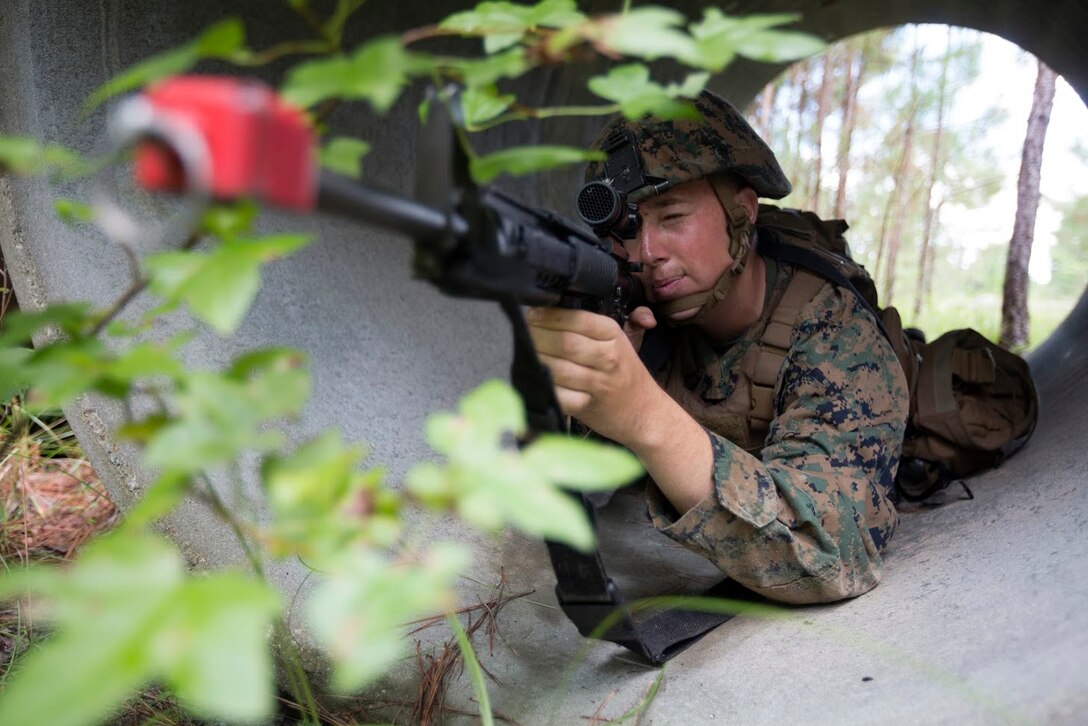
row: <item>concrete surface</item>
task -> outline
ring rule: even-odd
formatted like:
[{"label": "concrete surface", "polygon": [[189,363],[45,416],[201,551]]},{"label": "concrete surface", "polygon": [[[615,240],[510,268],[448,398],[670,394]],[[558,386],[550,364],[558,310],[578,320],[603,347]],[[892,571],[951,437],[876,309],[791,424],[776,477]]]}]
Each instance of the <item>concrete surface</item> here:
[{"label": "concrete surface", "polygon": [[[1086,454],[1088,296],[1031,359],[1042,398],[1041,422],[1030,445],[1003,468],[971,482],[977,498],[907,515],[890,548],[885,583],[859,600],[791,611],[787,620],[737,617],[670,663],[642,723],[987,723],[1000,722],[1081,723],[1088,719],[1088,603]],[[371,446],[373,461],[388,463],[394,478],[426,451],[420,432],[426,413],[447,406],[485,377],[505,373],[510,343],[500,314],[488,304],[448,300],[410,278],[407,241],[337,220],[269,216],[269,229],[313,229],[321,238],[307,253],[272,266],[254,311],[233,339],[202,338],[187,352],[193,365],[216,366],[242,349],[271,343],[299,347],[313,356],[315,396],[294,434],[300,438],[330,425]],[[79,119],[82,94],[138,59],[194,33],[228,12],[244,14],[254,47],[297,32],[280,5],[259,2],[7,1],[0,3],[0,133],[32,134],[92,152],[100,147],[103,113]],[[660,673],[636,664],[611,644],[585,642],[555,608],[551,575],[542,546],[512,535],[488,540],[443,523],[433,536],[468,539],[476,550],[473,578],[494,584],[503,571],[509,592],[536,591],[503,610],[494,654],[482,658],[502,684],[490,686],[495,711],[519,723],[583,723],[586,716],[618,717],[641,700]],[[911,21],[949,22],[1000,34],[1042,57],[1088,98],[1088,8],[1076,0],[864,0],[759,2],[738,0],[724,7],[731,12],[802,10],[803,26],[832,40],[871,28]],[[95,232],[70,230],[48,212],[55,196],[80,196],[81,188],[51,189],[38,182],[0,180],[0,244],[24,307],[73,298],[105,303],[127,285],[122,254]],[[641,525],[637,497],[625,493],[607,516],[602,536],[611,568],[636,593],[658,592],[709,580],[713,570]],[[415,173],[413,103],[406,102],[384,123],[349,108],[332,117],[334,126],[359,133],[375,144],[366,171],[397,191],[411,190]],[[84,400],[71,406],[69,416],[93,461],[122,505],[135,501],[146,481],[131,452],[114,444],[107,434],[120,412],[100,400]],[[164,526],[196,564],[213,566],[237,559],[229,533],[196,505],[187,505]],[[375,13],[378,21],[349,29],[361,38],[439,17],[462,4],[411,0]],[[773,67],[739,63],[714,81],[715,87],[741,104],[779,72]],[[576,172],[511,185],[512,192],[568,213]],[[577,143],[592,135],[592,125],[571,122],[496,135],[489,143],[538,140]],[[525,90],[544,102],[578,99],[577,74],[556,70],[535,76]],[[412,666],[393,675],[379,695],[398,702],[415,694]],[[274,573],[280,586],[292,596],[307,576],[300,566],[284,565]],[[462,681],[453,685],[449,704],[471,711],[470,690]],[[465,601],[487,596],[483,587],[465,584]]]}]

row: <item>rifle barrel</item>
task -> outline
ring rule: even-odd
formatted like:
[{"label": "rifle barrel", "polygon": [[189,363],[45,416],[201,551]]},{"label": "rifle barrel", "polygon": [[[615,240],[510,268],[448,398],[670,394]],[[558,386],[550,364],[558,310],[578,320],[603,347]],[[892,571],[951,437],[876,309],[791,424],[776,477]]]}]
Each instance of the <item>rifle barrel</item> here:
[{"label": "rifle barrel", "polygon": [[323,170],[319,177],[317,201],[317,209],[345,216],[405,234],[415,239],[433,238],[448,235],[459,237],[467,232],[468,226],[464,219],[452,211],[446,212],[413,199],[387,191],[347,177]]}]

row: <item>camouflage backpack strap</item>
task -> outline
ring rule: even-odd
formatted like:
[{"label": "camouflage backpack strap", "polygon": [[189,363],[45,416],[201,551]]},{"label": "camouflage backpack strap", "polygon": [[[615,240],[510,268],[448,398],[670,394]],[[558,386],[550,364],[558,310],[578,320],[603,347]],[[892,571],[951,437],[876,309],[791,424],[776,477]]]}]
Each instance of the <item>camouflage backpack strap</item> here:
[{"label": "camouflage backpack strap", "polygon": [[[758,209],[757,226],[774,230],[775,235],[795,250],[788,261],[814,270],[843,287],[851,288],[879,319],[876,287],[865,268],[853,259],[844,234],[850,226],[842,219],[824,220],[811,212],[779,207],[768,204],[760,204]],[[761,253],[766,253],[767,249],[761,249]]]},{"label": "camouflage backpack strap", "polygon": [[769,321],[758,344],[759,352],[749,376],[751,383],[751,396],[749,420],[751,441],[765,440],[771,421],[775,418],[774,397],[778,377],[790,349],[793,329],[802,309],[813,300],[827,282],[824,278],[803,269],[797,269],[778,303],[771,312]]}]

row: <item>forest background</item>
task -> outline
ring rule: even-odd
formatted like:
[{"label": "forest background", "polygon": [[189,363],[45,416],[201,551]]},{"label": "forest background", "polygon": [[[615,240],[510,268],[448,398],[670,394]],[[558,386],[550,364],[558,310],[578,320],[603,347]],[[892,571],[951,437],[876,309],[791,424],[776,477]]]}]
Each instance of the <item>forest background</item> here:
[{"label": "forest background", "polygon": [[[852,253],[876,278],[882,304],[898,306],[906,324],[922,329],[931,339],[952,328],[973,327],[995,341],[999,339],[1006,260],[1017,206],[1017,182],[1038,64],[1034,57],[1003,39],[973,30],[923,25],[880,30],[850,38],[790,68],[754,100],[745,111],[778,155],[795,189],[780,205],[812,210],[824,217],[846,218]],[[1088,149],[1077,133],[1088,126],[1088,112],[1073,90],[1059,77],[1046,139],[1027,297],[1030,320],[1027,350],[1043,342],[1079,299],[1088,280]]]}]

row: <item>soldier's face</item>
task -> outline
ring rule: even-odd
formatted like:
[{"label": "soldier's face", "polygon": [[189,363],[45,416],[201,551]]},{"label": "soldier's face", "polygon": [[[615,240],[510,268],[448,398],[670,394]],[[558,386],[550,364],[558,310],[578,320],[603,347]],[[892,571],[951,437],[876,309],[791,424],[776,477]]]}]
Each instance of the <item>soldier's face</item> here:
[{"label": "soldier's face", "polygon": [[[733,261],[729,252],[730,244],[724,212],[709,182],[703,179],[682,184],[642,202],[638,208],[644,220],[637,238],[625,243],[632,261],[641,261],[644,267],[640,276],[650,302],[659,303],[710,290]],[[668,315],[674,321],[686,320],[698,313],[697,305]]]}]

